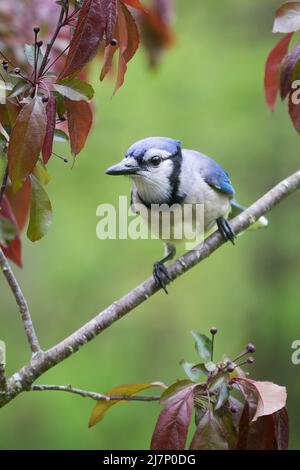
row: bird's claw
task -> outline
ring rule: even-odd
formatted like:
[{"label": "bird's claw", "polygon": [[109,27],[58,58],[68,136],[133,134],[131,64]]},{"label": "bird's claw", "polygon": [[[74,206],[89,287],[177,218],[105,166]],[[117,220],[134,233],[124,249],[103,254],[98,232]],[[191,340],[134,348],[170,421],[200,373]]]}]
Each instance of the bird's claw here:
[{"label": "bird's claw", "polygon": [[169,293],[168,292],[166,288],[167,285],[171,280],[166,267],[162,262],[158,262],[153,265],[153,276],[155,281],[158,286],[164,290],[167,295]]},{"label": "bird's claw", "polygon": [[217,223],[218,229],[222,236],[225,241],[229,241],[228,240],[234,245],[236,236],[230,225],[230,224],[225,218],[221,217],[218,220],[217,218]]}]

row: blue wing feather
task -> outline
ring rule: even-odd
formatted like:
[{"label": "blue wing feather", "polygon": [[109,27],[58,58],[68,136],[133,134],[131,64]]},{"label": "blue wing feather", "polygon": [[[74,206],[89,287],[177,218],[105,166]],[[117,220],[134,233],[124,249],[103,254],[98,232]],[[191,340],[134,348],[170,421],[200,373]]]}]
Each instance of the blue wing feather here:
[{"label": "blue wing feather", "polygon": [[208,184],[212,187],[232,197],[234,196],[235,192],[234,188],[230,180],[228,173],[218,164],[211,158],[199,153],[199,156],[201,160],[200,173],[203,178],[206,182]]}]

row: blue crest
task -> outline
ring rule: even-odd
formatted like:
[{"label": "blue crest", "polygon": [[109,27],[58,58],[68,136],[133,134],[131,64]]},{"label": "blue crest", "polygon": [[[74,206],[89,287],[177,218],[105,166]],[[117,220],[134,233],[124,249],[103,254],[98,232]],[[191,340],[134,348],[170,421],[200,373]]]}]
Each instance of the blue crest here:
[{"label": "blue crest", "polygon": [[150,137],[138,141],[131,146],[126,153],[126,157],[141,158],[149,149],[155,148],[160,150],[164,150],[168,152],[172,155],[174,155],[178,152],[181,147],[181,141],[170,138],[164,137]]}]

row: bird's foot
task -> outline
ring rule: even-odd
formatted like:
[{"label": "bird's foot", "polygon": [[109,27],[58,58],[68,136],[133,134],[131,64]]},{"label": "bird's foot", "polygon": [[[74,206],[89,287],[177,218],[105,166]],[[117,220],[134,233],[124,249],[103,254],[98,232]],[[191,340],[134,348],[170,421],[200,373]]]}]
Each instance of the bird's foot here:
[{"label": "bird's foot", "polygon": [[164,290],[167,295],[169,293],[168,292],[166,288],[167,285],[171,280],[166,267],[162,262],[155,262],[153,266],[153,276],[155,281],[158,286]]},{"label": "bird's foot", "polygon": [[234,245],[236,236],[230,225],[230,224],[225,218],[221,217],[217,219],[217,223],[218,229],[222,236],[225,241],[229,241],[228,240]]}]

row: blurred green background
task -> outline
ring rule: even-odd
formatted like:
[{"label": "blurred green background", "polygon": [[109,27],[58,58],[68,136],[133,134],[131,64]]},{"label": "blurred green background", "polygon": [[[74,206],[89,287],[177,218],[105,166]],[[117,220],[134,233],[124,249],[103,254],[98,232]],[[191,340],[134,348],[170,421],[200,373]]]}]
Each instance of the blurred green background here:
[{"label": "blurred green background", "polygon": [[[152,263],[160,257],[162,248],[159,241],[99,241],[96,237],[96,207],[101,203],[116,203],[120,194],[129,194],[130,183],[126,178],[112,179],[104,175],[105,168],[120,159],[129,145],[138,139],[152,135],[164,135],[181,139],[185,147],[197,149],[213,157],[229,171],[241,203],[249,204],[281,179],[299,168],[300,140],[288,118],[286,107],[279,103],[273,116],[265,106],[263,94],[263,75],[266,56],[277,39],[271,32],[273,14],[279,0],[225,0],[190,0],[186,2],[176,0],[176,46],[168,52],[158,70],[154,72],[147,69],[145,54],[140,51],[129,66],[125,85],[111,101],[113,85],[109,80],[101,85],[98,80],[99,64],[95,64],[93,80],[96,90],[96,122],[90,139],[73,170],[54,157],[50,162],[49,170],[53,178],[48,188],[54,210],[54,225],[45,239],[33,245],[24,238],[24,269],[15,271],[25,291],[43,348],[53,345],[151,274]],[[72,384],[79,387],[104,392],[117,384],[161,380],[169,383],[184,376],[178,363],[180,359],[197,360],[189,330],[208,331],[211,325],[218,326],[216,353],[237,354],[249,340],[257,345],[256,363],[251,370],[253,378],[272,381],[287,386],[291,429],[291,448],[300,448],[299,388],[300,384],[300,368],[291,363],[291,342],[300,338],[299,279],[299,195],[295,194],[271,212],[269,229],[242,236],[235,247],[227,245],[171,286],[169,297],[161,292],[107,330],[78,353],[43,376],[39,383]],[[4,449],[147,449],[160,407],[155,403],[131,403],[114,408],[100,424],[90,430],[86,427],[94,402],[73,395],[47,392],[23,394],[0,412],[0,447]],[[1,338],[7,343],[7,371],[10,375],[30,359],[14,301],[5,283],[1,278]],[[62,153],[66,150],[61,144],[56,150]]]}]

